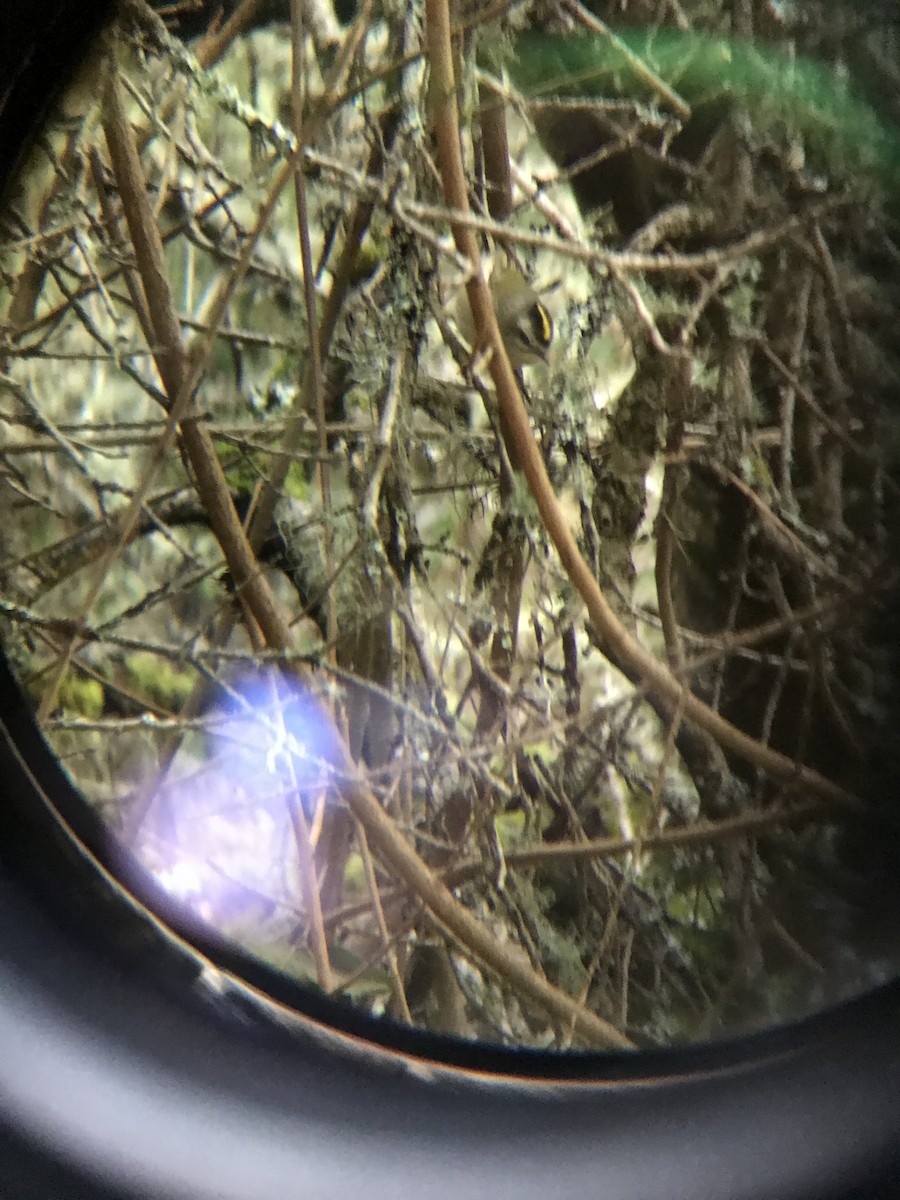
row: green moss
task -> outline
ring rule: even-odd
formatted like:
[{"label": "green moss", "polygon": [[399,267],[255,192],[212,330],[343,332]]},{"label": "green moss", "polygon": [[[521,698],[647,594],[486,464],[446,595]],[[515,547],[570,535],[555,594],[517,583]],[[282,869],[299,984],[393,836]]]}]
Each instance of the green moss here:
[{"label": "green moss", "polygon": [[192,669],[177,667],[170,661],[147,652],[139,652],[127,657],[125,668],[136,689],[149,700],[173,711],[178,711],[193,691],[196,677]]},{"label": "green moss", "polygon": [[60,685],[59,694],[59,704],[66,713],[90,720],[96,720],[103,714],[105,698],[102,684],[94,679],[81,677],[69,673]]}]

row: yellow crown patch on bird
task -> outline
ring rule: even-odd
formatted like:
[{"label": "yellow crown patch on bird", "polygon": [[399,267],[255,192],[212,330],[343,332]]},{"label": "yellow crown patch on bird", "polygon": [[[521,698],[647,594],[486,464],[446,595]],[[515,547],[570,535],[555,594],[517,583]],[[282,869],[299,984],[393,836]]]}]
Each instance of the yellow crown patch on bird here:
[{"label": "yellow crown patch on bird", "polygon": [[540,300],[535,296],[535,301],[528,309],[525,315],[531,326],[529,342],[536,347],[540,347],[544,356],[548,352],[554,335],[554,328],[552,320],[548,312]]}]

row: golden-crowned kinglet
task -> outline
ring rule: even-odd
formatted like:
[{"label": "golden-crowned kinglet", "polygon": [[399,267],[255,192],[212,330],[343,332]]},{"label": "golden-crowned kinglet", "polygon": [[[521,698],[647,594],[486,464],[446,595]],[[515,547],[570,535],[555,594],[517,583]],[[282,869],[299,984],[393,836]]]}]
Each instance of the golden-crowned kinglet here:
[{"label": "golden-crowned kinglet", "polygon": [[[511,365],[515,371],[522,366],[545,361],[553,338],[554,328],[552,319],[536,292],[516,268],[508,268],[494,274],[489,281],[497,319]],[[472,347],[474,338],[474,330],[471,312],[465,292],[461,290],[454,315],[462,337]]]}]

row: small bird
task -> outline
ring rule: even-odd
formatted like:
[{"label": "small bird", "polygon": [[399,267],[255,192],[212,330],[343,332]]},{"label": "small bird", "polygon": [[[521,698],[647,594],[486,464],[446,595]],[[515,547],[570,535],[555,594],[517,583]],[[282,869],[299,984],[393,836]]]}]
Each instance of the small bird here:
[{"label": "small bird", "polygon": [[[515,371],[524,366],[546,361],[554,334],[552,318],[535,290],[516,268],[511,267],[494,274],[491,278],[490,283],[497,319],[511,365]],[[456,303],[455,318],[463,339],[476,351],[474,328],[471,312],[465,292],[461,291]]]}]

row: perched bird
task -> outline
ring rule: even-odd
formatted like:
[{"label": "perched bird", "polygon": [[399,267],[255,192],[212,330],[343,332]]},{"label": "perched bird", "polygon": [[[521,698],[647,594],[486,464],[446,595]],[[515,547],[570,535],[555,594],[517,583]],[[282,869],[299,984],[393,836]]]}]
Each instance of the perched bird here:
[{"label": "perched bird", "polygon": [[[551,316],[535,290],[515,267],[511,267],[494,274],[489,281],[498,323],[511,365],[515,371],[523,366],[545,361],[554,336],[554,326]],[[474,350],[478,350],[471,312],[465,292],[461,290],[454,315],[462,337]]]}]

